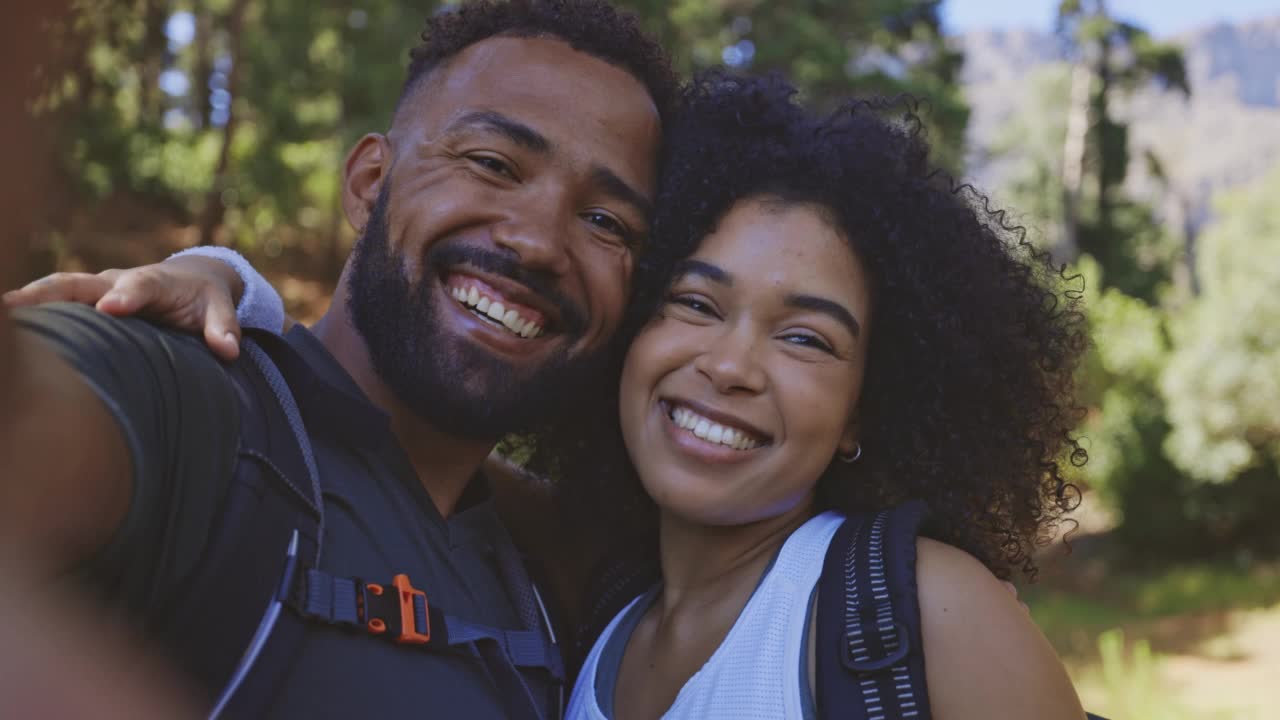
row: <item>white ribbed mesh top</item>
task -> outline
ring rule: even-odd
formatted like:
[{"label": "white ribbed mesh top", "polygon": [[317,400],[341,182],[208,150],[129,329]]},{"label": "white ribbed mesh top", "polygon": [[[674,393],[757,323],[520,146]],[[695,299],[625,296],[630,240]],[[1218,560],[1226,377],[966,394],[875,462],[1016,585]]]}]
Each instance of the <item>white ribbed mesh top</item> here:
[{"label": "white ribbed mesh top", "polygon": [[[809,598],[820,576],[826,549],[844,517],[829,511],[807,521],[786,540],[775,561],[719,647],[697,673],[688,679],[663,717],[672,720],[772,720],[802,717],[800,658]],[[566,720],[608,720],[611,715],[602,712],[601,707],[612,708],[612,698],[596,698],[596,677],[603,649],[620,622],[641,598],[637,598],[613,619],[593,647],[578,678],[566,714]]]}]

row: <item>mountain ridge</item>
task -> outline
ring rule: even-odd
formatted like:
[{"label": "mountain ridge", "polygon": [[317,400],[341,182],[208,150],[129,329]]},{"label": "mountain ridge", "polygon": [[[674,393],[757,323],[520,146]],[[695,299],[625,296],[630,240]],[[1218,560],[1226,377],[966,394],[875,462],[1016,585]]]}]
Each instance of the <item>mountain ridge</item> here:
[{"label": "mountain ridge", "polygon": [[[1130,125],[1130,169],[1125,185],[1138,197],[1153,203],[1160,216],[1199,227],[1211,218],[1215,193],[1249,184],[1280,163],[1280,19],[1279,15],[1237,24],[1217,23],[1192,30],[1169,39],[1183,48],[1192,92],[1189,98],[1153,87],[1142,89],[1126,100],[1113,101],[1113,113]],[[998,151],[1011,121],[1037,111],[1036,83],[1055,67],[1066,73],[1065,52],[1054,35],[1028,30],[982,30],[955,36],[954,41],[966,56],[960,79],[972,110],[967,136],[968,172],[977,184],[999,195],[1025,167],[1026,158],[1018,156],[1017,145]],[[1148,153],[1157,157],[1167,179],[1167,187],[1140,159]]]}]

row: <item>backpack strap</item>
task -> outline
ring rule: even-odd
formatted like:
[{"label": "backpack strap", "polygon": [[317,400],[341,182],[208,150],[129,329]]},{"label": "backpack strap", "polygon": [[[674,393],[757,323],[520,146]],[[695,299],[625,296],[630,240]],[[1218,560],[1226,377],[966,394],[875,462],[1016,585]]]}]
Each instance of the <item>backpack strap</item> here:
[{"label": "backpack strap", "polygon": [[343,626],[368,633],[378,638],[428,650],[437,650],[488,641],[496,644],[516,667],[541,668],[558,680],[564,680],[564,669],[558,649],[541,630],[504,630],[461,619],[430,603],[425,592],[414,587],[406,574],[396,575],[390,583],[371,583],[358,578],[338,577],[316,569],[308,569],[294,576],[294,584],[283,603],[308,620]]},{"label": "backpack strap", "polygon": [[887,720],[892,717],[925,720],[931,716],[926,686],[915,572],[916,536],[926,508],[922,502],[914,501],[886,510],[852,516],[839,528],[828,548],[818,589],[816,663],[816,703],[819,717],[852,720]]},{"label": "backpack strap", "polygon": [[[278,365],[300,362],[294,350],[279,335],[246,328],[240,348],[266,384],[275,403],[261,409],[278,421],[282,415],[289,433],[271,439],[262,447],[246,446],[242,437],[241,456],[269,467],[273,475],[290,489],[309,512],[295,512],[293,518],[280,518],[280,522],[292,524],[288,545],[280,549],[281,575],[274,592],[269,597],[259,622],[230,677],[216,698],[209,718],[215,720],[225,713],[259,658],[276,628],[282,609],[301,567],[319,564],[324,530],[324,517],[318,470],[309,438],[293,393]],[[299,554],[299,527],[305,529],[314,542],[307,543]],[[298,640],[296,630],[291,635],[289,642]]]},{"label": "backpack strap", "polygon": [[[426,591],[415,588],[404,573],[384,584],[334,576],[318,569],[325,524],[318,468],[296,399],[310,389],[289,384],[310,376],[304,361],[286,340],[272,333],[246,328],[240,349],[254,372],[242,373],[239,382],[253,386],[258,402],[246,406],[262,415],[254,420],[256,432],[241,433],[240,461],[258,465],[294,501],[288,510],[274,509],[256,524],[285,533],[277,551],[272,541],[257,551],[278,558],[278,574],[271,576],[271,586],[256,585],[243,589],[266,599],[255,630],[215,702],[210,718],[260,716],[274,694],[273,690],[311,622],[344,625],[396,642],[436,651],[468,646],[483,663],[503,700],[507,717],[519,720],[546,720],[542,708],[555,707],[555,698],[535,698],[520,669],[545,669],[561,691],[564,675],[563,663],[536,591],[531,585],[522,587],[531,600],[520,614],[528,629],[516,631],[493,628],[456,618],[429,604]],[[510,574],[518,559],[504,564],[504,581]],[[547,621],[545,635],[538,619]]]}]

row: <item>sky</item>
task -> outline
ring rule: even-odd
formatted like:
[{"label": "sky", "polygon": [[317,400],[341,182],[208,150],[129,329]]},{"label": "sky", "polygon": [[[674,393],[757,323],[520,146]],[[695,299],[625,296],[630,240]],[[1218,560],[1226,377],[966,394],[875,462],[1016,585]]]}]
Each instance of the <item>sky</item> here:
[{"label": "sky", "polygon": [[[1110,0],[1107,5],[1113,14],[1141,25],[1158,37],[1165,37],[1217,21],[1238,22],[1266,17],[1280,16],[1280,0],[1129,0]],[[945,26],[950,33],[958,33],[981,29],[1027,28],[1041,30],[1050,30],[1058,0],[945,0],[942,5]]]}]

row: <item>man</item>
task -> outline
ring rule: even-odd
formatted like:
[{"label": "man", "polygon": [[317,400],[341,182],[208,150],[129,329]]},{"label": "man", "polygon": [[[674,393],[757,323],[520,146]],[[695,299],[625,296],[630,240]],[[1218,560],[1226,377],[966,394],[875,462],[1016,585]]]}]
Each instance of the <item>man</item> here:
[{"label": "man", "polygon": [[[520,667],[513,639],[541,632],[534,594],[488,498],[479,468],[499,437],[546,420],[550,407],[562,407],[569,383],[598,366],[624,313],[637,244],[646,234],[662,120],[675,94],[675,82],[659,48],[641,35],[634,20],[599,1],[471,3],[429,21],[387,134],[365,136],[351,152],[344,170],[343,207],[360,236],[327,314],[310,330],[296,327],[270,355],[297,403],[301,422],[275,410],[272,375],[246,357],[223,367],[194,339],[65,304],[0,317],[0,393],[16,421],[0,437],[6,471],[0,483],[0,528],[4,541],[50,573],[74,570],[102,589],[104,606],[119,606],[160,643],[218,708],[291,717],[372,716],[414,708],[443,717],[546,717],[555,712],[555,670]],[[257,507],[283,502],[274,487],[310,492],[279,459],[294,451],[290,429],[313,451],[324,515],[314,533],[266,528],[259,554],[273,559],[244,570],[243,517],[278,517]],[[273,597],[320,617],[264,615],[265,640],[243,657],[213,647],[244,647],[255,628],[217,627],[225,603],[226,618],[269,598],[245,596],[269,566],[289,568],[310,550],[319,567],[285,570],[292,582]],[[448,646],[427,648],[426,604],[451,614]],[[330,606],[351,600],[364,630],[341,626],[338,609],[313,603],[322,588]],[[396,608],[394,582],[408,616],[389,632],[381,610]],[[456,642],[468,632],[483,639],[496,627],[500,642]],[[288,641],[270,639],[275,623],[285,624]]]}]

